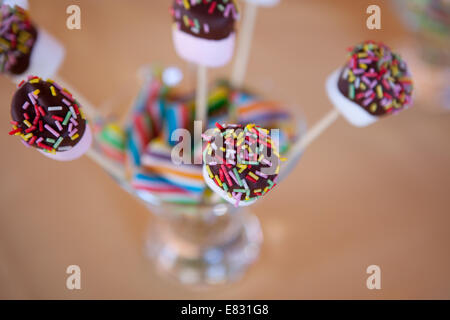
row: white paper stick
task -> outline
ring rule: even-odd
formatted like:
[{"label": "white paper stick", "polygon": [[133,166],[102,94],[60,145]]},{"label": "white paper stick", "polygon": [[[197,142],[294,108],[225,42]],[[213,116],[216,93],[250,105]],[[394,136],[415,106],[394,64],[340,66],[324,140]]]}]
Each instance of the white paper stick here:
[{"label": "white paper stick", "polygon": [[288,158],[287,162],[283,164],[280,170],[280,180],[284,179],[287,174],[288,174],[300,157],[306,148],[325,131],[329,127],[337,120],[340,114],[339,114],[338,110],[333,108],[333,109],[319,121],[302,137],[292,146],[288,154],[287,158]]},{"label": "white paper stick", "polygon": [[207,118],[207,66],[198,65],[197,70],[197,77],[196,100],[196,121],[202,121],[203,128],[207,128],[207,122],[206,124]]},{"label": "white paper stick", "polygon": [[298,141],[299,142],[293,146],[292,152],[302,152],[319,136],[330,126],[338,119],[339,115],[339,110],[333,109],[310,129],[304,137]]},{"label": "white paper stick", "polygon": [[246,2],[242,25],[239,37],[237,51],[235,60],[232,72],[231,83],[233,87],[237,88],[241,88],[245,79],[251,47],[254,30],[258,8],[257,4],[250,2]]},{"label": "white paper stick", "polygon": [[[86,153],[86,157],[87,156],[105,170],[105,171],[116,179],[123,182],[126,178],[126,174],[124,168],[113,161],[106,157],[99,151],[91,147]],[[88,119],[93,120],[97,119],[102,116],[96,107],[88,100],[82,95],[72,86],[66,81],[62,78],[57,76],[54,79],[56,83],[70,91],[74,97],[80,104],[83,111]]]},{"label": "white paper stick", "polygon": [[121,166],[116,163],[108,158],[103,156],[102,154],[93,148],[91,148],[86,152],[86,156],[87,156],[93,161],[101,167],[109,174],[116,179],[122,182],[122,183],[126,183],[126,175],[124,167]]}]

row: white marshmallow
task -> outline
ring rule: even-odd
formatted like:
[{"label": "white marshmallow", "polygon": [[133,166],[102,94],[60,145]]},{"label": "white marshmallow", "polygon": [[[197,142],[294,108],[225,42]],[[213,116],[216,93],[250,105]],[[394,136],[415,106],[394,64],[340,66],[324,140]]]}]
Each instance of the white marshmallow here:
[{"label": "white marshmallow", "polygon": [[378,117],[372,115],[362,107],[341,93],[338,87],[338,83],[341,70],[342,69],[338,69],[329,76],[326,82],[326,91],[330,100],[343,117],[355,126],[360,127],[364,127],[369,125],[377,121]]},{"label": "white marshmallow", "polygon": [[[236,205],[236,200],[232,198],[230,198],[228,194],[222,189],[214,183],[210,177],[206,169],[206,165],[204,163],[202,172],[204,179],[209,188],[210,188],[217,194],[225,200],[230,203],[234,205]],[[240,201],[238,206],[248,206],[253,204],[258,199],[253,199],[248,201],[242,200]]]},{"label": "white marshmallow", "polygon": [[88,124],[86,124],[86,128],[84,133],[80,140],[74,147],[67,151],[56,152],[56,154],[54,154],[40,150],[39,151],[46,156],[52,159],[59,161],[71,161],[76,159],[80,157],[86,153],[90,147],[92,143],[92,133],[90,128]]},{"label": "white marshmallow", "polygon": [[281,1],[279,0],[245,0],[249,3],[255,4],[260,6],[271,7],[276,5]]},{"label": "white marshmallow", "polygon": [[235,32],[231,33],[227,38],[220,40],[215,40],[199,38],[177,29],[178,28],[173,28],[173,40],[176,51],[180,57],[192,63],[212,68],[224,66],[226,64],[230,61],[233,55],[235,39]]},{"label": "white marshmallow", "polygon": [[65,49],[58,41],[43,29],[39,29],[36,41],[33,48],[30,59],[30,64],[27,70],[20,75],[13,76],[13,80],[18,83],[25,79],[28,75],[38,76],[43,79],[53,78],[57,73],[65,57]]},{"label": "white marshmallow", "polygon": [[16,5],[22,8],[27,10],[29,8],[28,1],[29,0],[3,0],[2,4],[5,4],[11,6],[9,7],[14,7]]}]

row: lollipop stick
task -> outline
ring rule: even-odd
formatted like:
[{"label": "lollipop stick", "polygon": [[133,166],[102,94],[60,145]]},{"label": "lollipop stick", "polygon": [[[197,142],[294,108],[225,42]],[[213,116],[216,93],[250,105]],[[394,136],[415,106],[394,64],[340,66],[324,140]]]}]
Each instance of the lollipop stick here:
[{"label": "lollipop stick", "polygon": [[302,151],[308,146],[318,137],[330,126],[336,121],[339,116],[337,109],[333,109],[310,129],[305,136],[298,141],[294,146],[292,150],[292,154],[304,152]]},{"label": "lollipop stick", "polygon": [[253,34],[257,13],[258,8],[256,4],[248,2],[246,2],[246,8],[244,12],[243,22],[241,29],[236,56],[232,72],[231,83],[234,88],[241,88],[243,84],[246,73],[248,63],[252,40]]},{"label": "lollipop stick", "polygon": [[[95,149],[91,147],[86,153],[88,157],[103,168],[107,172],[113,177],[122,181],[125,179],[125,173],[124,169],[106,157],[101,153]],[[93,120],[99,118],[101,115],[94,106],[90,102],[63,79],[60,77],[54,77],[54,81],[64,88],[70,91],[80,104],[87,118]]]},{"label": "lollipop stick", "polygon": [[101,167],[109,174],[116,179],[123,182],[126,180],[126,176],[124,168],[118,165],[104,156],[99,152],[93,148],[91,147],[86,153],[87,156],[93,161]]},{"label": "lollipop stick", "polygon": [[305,136],[301,138],[292,146],[291,150],[288,155],[288,161],[282,166],[280,174],[280,179],[284,179],[285,175],[292,167],[296,162],[306,148],[317,138],[329,127],[338,119],[339,113],[337,109],[333,109],[319,121],[307,132]]},{"label": "lollipop stick", "polygon": [[196,120],[201,121],[204,129],[208,125],[206,124],[207,118],[207,67],[202,65],[198,65],[197,74],[196,102]]}]

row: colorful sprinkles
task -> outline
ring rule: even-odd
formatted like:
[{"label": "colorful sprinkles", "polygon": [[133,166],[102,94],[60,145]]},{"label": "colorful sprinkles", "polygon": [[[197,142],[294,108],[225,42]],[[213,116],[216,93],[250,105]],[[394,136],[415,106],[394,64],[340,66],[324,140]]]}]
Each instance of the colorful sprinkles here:
[{"label": "colorful sprinkles", "polygon": [[234,22],[239,19],[238,7],[235,0],[174,0],[173,6],[170,9],[170,13],[173,18],[175,24],[178,29],[198,37],[217,40],[227,38],[234,30]]},{"label": "colorful sprinkles", "polygon": [[31,52],[37,36],[37,32],[31,22],[27,12],[18,6],[12,7],[3,3],[0,8],[0,72],[2,73],[21,74],[28,68]]},{"label": "colorful sprinkles", "polygon": [[411,105],[412,101],[412,93],[413,87],[411,77],[407,66],[404,60],[397,54],[392,52],[390,48],[379,42],[367,41],[349,49],[348,60],[341,73],[338,85],[341,92],[373,115],[379,116],[397,112]]},{"label": "colorful sprinkles", "polygon": [[239,125],[221,125],[216,122],[216,128],[211,136],[204,135],[204,139],[207,143],[204,153],[204,163],[206,171],[211,181],[224,191],[224,194],[238,206],[241,201],[250,201],[262,197],[275,187],[277,178],[280,168],[280,163],[282,160],[270,136],[269,131],[254,124],[249,124],[245,126]]},{"label": "colorful sprinkles", "polygon": [[[51,80],[43,81],[40,77],[30,76],[26,82],[22,81],[13,99],[11,108],[12,122],[12,130],[8,133],[11,135],[19,136],[29,145],[50,153],[61,152],[70,150],[80,139],[85,130],[86,122],[82,113],[81,113],[77,102],[68,91]],[[51,101],[51,106],[39,105],[45,102]],[[73,118],[78,114],[78,122]]]}]

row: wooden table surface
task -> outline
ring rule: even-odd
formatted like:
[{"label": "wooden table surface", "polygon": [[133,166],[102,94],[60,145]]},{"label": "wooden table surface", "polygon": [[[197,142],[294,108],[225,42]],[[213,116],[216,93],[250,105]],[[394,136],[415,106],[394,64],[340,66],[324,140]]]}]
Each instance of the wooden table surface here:
[{"label": "wooden table surface", "polygon": [[[450,115],[436,115],[427,111],[427,106],[418,106],[363,129],[354,128],[341,119],[310,147],[290,177],[273,194],[253,208],[262,221],[265,239],[260,258],[239,283],[203,290],[192,290],[161,277],[143,254],[143,243],[148,228],[154,220],[148,210],[123,191],[98,167],[86,157],[68,164],[51,161],[8,136],[10,100],[15,88],[7,79],[1,78],[0,140],[3,152],[0,169],[0,298],[70,298],[103,298],[150,299],[173,298],[215,299],[394,298],[450,298],[450,143]],[[324,93],[324,80],[329,73],[343,63],[347,47],[366,39],[382,40],[394,48],[400,48],[408,38],[386,1],[379,1],[382,11],[382,31],[371,31],[365,28],[365,10],[371,1],[285,0],[273,9],[260,9],[247,81],[250,87],[302,110],[311,125],[332,108]],[[126,0],[31,0],[31,13],[37,23],[61,40],[67,49],[67,57],[60,74],[105,112],[109,105],[117,105],[119,114],[125,112],[126,101],[137,92],[136,71],[140,65],[157,62],[187,68],[173,50],[168,13],[169,1]],[[74,2],[82,9],[82,29],[70,31],[66,27],[66,7]],[[72,264],[80,265],[82,272],[82,290],[66,290],[66,267]],[[367,290],[366,285],[366,267],[373,264],[380,265],[382,273],[382,290]],[[229,66],[213,72],[214,76],[230,74]]]}]

